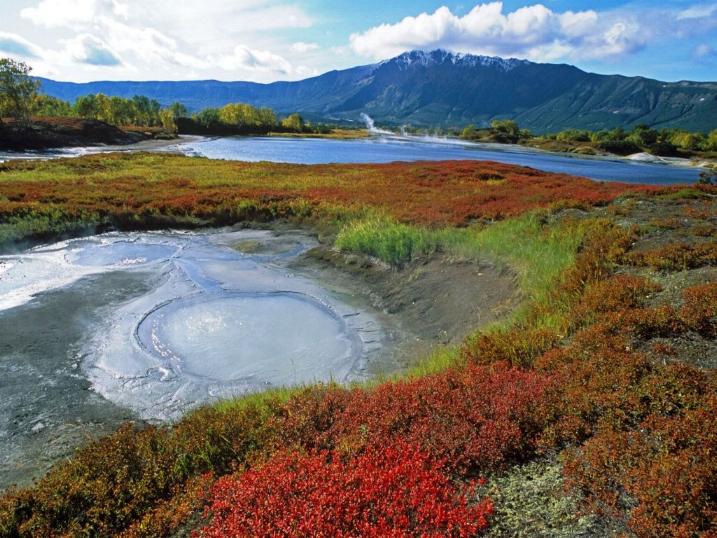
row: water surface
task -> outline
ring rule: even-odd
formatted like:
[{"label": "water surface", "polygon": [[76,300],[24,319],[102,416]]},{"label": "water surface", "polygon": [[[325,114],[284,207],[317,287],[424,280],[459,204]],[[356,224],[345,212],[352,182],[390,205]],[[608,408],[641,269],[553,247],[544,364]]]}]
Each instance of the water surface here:
[{"label": "water surface", "polygon": [[0,153],[0,159],[41,159],[78,156],[113,151],[127,151],[178,152],[193,156],[254,162],[265,161],[304,164],[345,163],[385,163],[398,161],[445,160],[488,160],[531,167],[551,172],[565,173],[602,181],[617,181],[661,185],[694,183],[699,177],[700,169],[696,167],[640,162],[617,158],[582,156],[547,152],[516,145],[470,143],[454,139],[444,139],[432,137],[407,137],[379,134],[370,138],[349,140],[277,137],[226,137],[210,139],[198,137],[183,137],[178,143],[114,147],[110,146],[60,149],[53,151],[17,153]]},{"label": "water surface", "polygon": [[694,167],[635,162],[614,158],[566,155],[547,152],[519,146],[495,144],[476,144],[447,139],[408,137],[381,137],[363,139],[343,140],[304,138],[257,137],[229,137],[190,141],[171,148],[192,155],[198,155],[216,159],[240,160],[253,162],[265,161],[307,164],[340,163],[385,163],[398,161],[447,160],[491,160],[509,164],[528,166],[546,171],[582,176],[597,180],[655,184],[669,184],[692,183],[697,180],[700,170]]}]

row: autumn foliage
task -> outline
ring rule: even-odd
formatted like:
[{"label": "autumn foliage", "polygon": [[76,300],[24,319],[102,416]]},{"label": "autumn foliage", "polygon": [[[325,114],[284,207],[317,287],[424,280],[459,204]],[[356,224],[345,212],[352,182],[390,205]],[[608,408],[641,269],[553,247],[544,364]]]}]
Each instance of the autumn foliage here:
[{"label": "autumn foliage", "polygon": [[206,510],[211,523],[195,534],[196,538],[251,537],[267,536],[286,537],[409,537],[414,536],[439,537],[471,537],[487,527],[493,504],[487,500],[471,503],[459,492],[457,487],[425,453],[404,443],[371,449],[354,458],[345,458],[333,451],[306,455],[294,452],[278,454],[266,463],[239,475],[227,476],[217,481],[212,490],[212,500]]},{"label": "autumn foliage", "polygon": [[[87,445],[28,489],[9,492],[0,498],[0,536],[169,535],[194,519],[195,536],[475,536],[501,512],[488,498],[477,498],[471,482],[535,458],[560,456],[567,491],[589,512],[616,523],[627,534],[642,537],[717,535],[717,379],[713,371],[680,362],[680,345],[713,346],[717,331],[717,282],[684,283],[678,292],[666,273],[714,265],[715,241],[676,242],[650,248],[635,248],[640,230],[606,218],[590,220],[577,253],[571,252],[571,265],[542,299],[528,303],[517,320],[473,335],[465,341],[455,362],[440,372],[351,388],[330,384],[295,389],[284,397],[271,395],[198,410],[171,427],[123,428],[109,437]],[[49,178],[43,164],[9,164],[0,173],[0,216],[56,211],[54,218],[82,215],[137,227],[170,222],[231,223],[241,220],[313,215],[316,211],[368,206],[383,210],[399,220],[434,226],[500,218],[543,207],[586,207],[607,202],[632,189],[653,195],[653,188],[598,183],[494,163],[468,162],[314,166],[212,162],[170,156],[121,155],[78,159],[64,164],[58,179]]]},{"label": "autumn foliage", "polygon": [[283,441],[308,449],[331,449],[347,453],[404,442],[420,448],[437,461],[442,461],[449,470],[465,475],[500,468],[511,462],[526,458],[532,453],[534,437],[543,427],[534,404],[541,399],[552,382],[550,375],[514,369],[501,363],[486,367],[473,365],[415,379],[385,383],[369,390],[359,388],[349,391],[340,388],[308,389],[290,400],[283,411],[278,427],[283,433]]},{"label": "autumn foliage", "polygon": [[607,203],[623,194],[631,192],[658,192],[658,188],[614,183],[601,183],[562,174],[548,173],[529,168],[484,161],[458,161],[415,163],[304,165],[213,161],[172,155],[112,154],[65,161],[61,167],[40,163],[8,163],[0,167],[0,219],[53,209],[69,215],[89,214],[118,226],[165,226],[192,217],[213,224],[229,224],[242,220],[267,220],[284,216],[310,214],[325,205],[343,207],[370,207],[382,210],[401,221],[429,225],[464,225],[478,219],[493,219],[519,215],[527,211],[556,205],[582,207]]}]

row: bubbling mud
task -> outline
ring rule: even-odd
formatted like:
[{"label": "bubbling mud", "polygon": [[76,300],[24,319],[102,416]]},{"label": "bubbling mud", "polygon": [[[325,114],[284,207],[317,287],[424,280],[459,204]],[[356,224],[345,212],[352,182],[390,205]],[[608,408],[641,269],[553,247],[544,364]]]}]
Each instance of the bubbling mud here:
[{"label": "bubbling mud", "polygon": [[382,346],[381,326],[369,313],[344,304],[312,280],[293,274],[286,264],[316,243],[310,236],[299,233],[278,236],[269,231],[245,230],[195,234],[176,232],[140,233],[112,233],[64,242],[0,258],[3,269],[3,299],[0,303],[0,318],[14,309],[31,308],[38,299],[54,290],[76,286],[85,277],[117,272],[139,274],[149,285],[144,293],[125,300],[92,306],[99,313],[76,345],[81,371],[97,394],[145,419],[170,420],[201,403],[275,387],[330,380],[343,381],[364,377],[367,363]]}]

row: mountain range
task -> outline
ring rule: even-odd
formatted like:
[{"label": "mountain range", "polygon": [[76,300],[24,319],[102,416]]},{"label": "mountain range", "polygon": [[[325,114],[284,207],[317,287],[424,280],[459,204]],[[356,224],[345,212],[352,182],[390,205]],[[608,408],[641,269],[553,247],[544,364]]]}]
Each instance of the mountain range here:
[{"label": "mountain range", "polygon": [[551,64],[434,50],[429,52],[411,51],[380,63],[333,71],[300,81],[270,83],[203,81],[100,82],[76,83],[40,79],[42,90],[49,95],[71,101],[84,94],[101,92],[113,96],[145,95],[165,105],[178,101],[193,111],[208,107],[219,107],[231,101],[273,108],[278,114],[297,112],[314,121],[344,122],[359,121],[363,111],[380,124],[426,127],[460,127],[470,124],[483,127],[495,118],[510,118],[537,133],[573,128],[597,129],[634,126],[638,124],[706,131],[717,128],[717,82],[666,82],[640,77],[593,74],[567,64]]}]

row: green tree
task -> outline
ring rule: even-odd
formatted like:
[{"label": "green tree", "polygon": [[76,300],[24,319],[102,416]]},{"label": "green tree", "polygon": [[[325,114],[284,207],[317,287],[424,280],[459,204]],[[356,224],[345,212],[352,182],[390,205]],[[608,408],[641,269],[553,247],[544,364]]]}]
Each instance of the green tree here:
[{"label": "green tree", "polygon": [[496,119],[491,122],[491,128],[492,134],[496,141],[500,142],[513,143],[518,141],[521,136],[521,131],[517,122],[507,119]]},{"label": "green tree", "polygon": [[474,139],[477,135],[477,130],[474,124],[469,124],[462,130],[461,134],[461,138],[468,139]]},{"label": "green tree", "polygon": [[168,107],[172,112],[174,118],[184,118],[189,117],[189,113],[186,106],[179,102],[174,102]]},{"label": "green tree", "polygon": [[645,125],[638,125],[633,130],[631,134],[627,137],[627,140],[641,147],[647,147],[655,144],[658,140],[658,133],[656,130],[652,129]]},{"label": "green tree", "polygon": [[99,113],[99,109],[97,99],[94,94],[90,94],[78,97],[74,104],[73,108],[75,115],[81,118],[90,119],[97,119]]},{"label": "green tree", "polygon": [[303,130],[304,126],[304,121],[302,117],[298,113],[294,113],[281,120],[281,125],[283,129],[299,132]]},{"label": "green tree", "polygon": [[31,67],[24,63],[7,58],[0,58],[0,122],[2,117],[10,117],[22,122],[28,121],[32,110],[32,106],[38,90],[39,83],[30,77]]},{"label": "green tree", "polygon": [[697,150],[705,140],[705,136],[701,133],[692,133],[685,131],[673,131],[669,141],[679,148],[685,150]]},{"label": "green tree", "polygon": [[170,108],[166,108],[159,111],[159,117],[162,127],[168,132],[172,134],[177,134],[178,130],[175,120],[175,116],[173,110]]},{"label": "green tree", "polygon": [[200,113],[195,114],[194,118],[202,127],[208,128],[215,127],[221,123],[219,109],[215,108],[206,108],[199,112]]},{"label": "green tree", "polygon": [[32,109],[33,114],[38,116],[53,117],[71,117],[73,114],[72,106],[68,102],[43,94],[37,94],[33,100]]},{"label": "green tree", "polygon": [[706,151],[717,151],[717,129],[710,132],[707,138],[703,144]]}]

